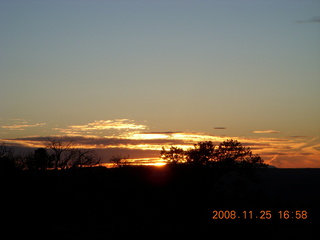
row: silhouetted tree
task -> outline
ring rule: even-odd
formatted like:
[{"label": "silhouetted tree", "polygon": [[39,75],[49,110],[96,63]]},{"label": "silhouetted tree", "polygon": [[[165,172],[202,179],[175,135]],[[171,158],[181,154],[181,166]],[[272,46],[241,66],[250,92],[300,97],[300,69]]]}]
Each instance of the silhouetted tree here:
[{"label": "silhouetted tree", "polygon": [[47,147],[52,152],[53,166],[56,169],[62,169],[75,168],[88,167],[96,165],[100,163],[101,159],[95,153],[92,149],[83,149],[75,148],[73,141],[64,142],[52,139],[49,143]]},{"label": "silhouetted tree", "polygon": [[181,148],[176,147],[172,146],[171,146],[169,151],[165,150],[165,149],[163,146],[160,154],[161,158],[167,161],[167,163],[172,164],[182,163],[186,162],[186,152]]},{"label": "silhouetted tree", "polygon": [[0,143],[0,173],[8,173],[14,171],[15,167],[15,161],[12,150],[8,148],[4,142]]},{"label": "silhouetted tree", "polygon": [[203,165],[221,167],[254,168],[261,167],[265,167],[267,166],[259,155],[253,155],[249,147],[244,147],[241,143],[236,140],[231,140],[223,141],[219,146],[215,146],[211,141],[198,142],[197,144],[194,144],[194,148],[184,151],[183,149],[172,146],[168,151],[163,148],[160,153],[162,158],[166,160],[169,163],[184,163],[194,165]]},{"label": "silhouetted tree", "polygon": [[215,151],[215,155],[216,161],[227,166],[233,166],[237,165],[239,167],[249,167],[253,168],[258,167],[266,167],[267,165],[263,163],[263,162],[262,158],[258,155],[253,155],[251,149],[248,147],[244,147],[241,143],[236,140],[232,140],[223,141]]},{"label": "silhouetted tree", "polygon": [[187,162],[191,164],[198,165],[208,165],[210,161],[211,162],[215,161],[215,145],[210,141],[207,141],[203,142],[199,142],[196,144],[194,144],[194,149],[189,149],[187,152]]},{"label": "silhouetted tree", "polygon": [[244,147],[241,143],[236,140],[231,139],[223,142],[219,145],[215,152],[215,157],[218,162],[230,162],[241,161],[246,157],[248,157],[252,155],[251,150],[248,148]]},{"label": "silhouetted tree", "polygon": [[69,162],[72,158],[72,151],[71,151],[73,148],[73,141],[64,142],[53,139],[49,139],[49,143],[46,147],[52,151],[53,161],[53,167],[56,169],[61,168],[59,169],[64,169],[68,167]]},{"label": "silhouetted tree", "polygon": [[87,167],[93,166],[99,164],[101,160],[101,158],[97,157],[93,150],[91,149],[73,149],[70,154],[72,155],[71,161],[70,164],[72,168],[76,168]]},{"label": "silhouetted tree", "polygon": [[126,160],[130,157],[126,157],[121,155],[115,155],[117,156],[112,156],[112,159],[111,157],[110,162],[114,163],[116,167],[123,167],[127,165],[128,165],[128,160]]},{"label": "silhouetted tree", "polygon": [[30,170],[35,171],[40,170],[44,171],[50,169],[50,168],[59,169],[77,168],[94,166],[100,163],[101,159],[102,158],[98,157],[92,149],[79,149],[75,148],[72,141],[66,142],[55,140],[50,139],[47,148],[39,148],[30,153],[26,155],[18,155],[14,154],[12,150],[5,145],[5,143],[0,143],[0,173],[8,173],[12,172],[16,169],[23,170]]},{"label": "silhouetted tree", "polygon": [[43,148],[39,148],[35,150],[33,154],[29,154],[26,158],[26,168],[30,170],[43,170],[43,171],[53,167],[52,162],[52,156],[49,156],[47,149]]},{"label": "silhouetted tree", "polygon": [[265,164],[263,159],[258,155],[254,155],[246,158],[240,162],[240,166],[242,167],[253,168],[264,168],[268,167],[268,164]]}]

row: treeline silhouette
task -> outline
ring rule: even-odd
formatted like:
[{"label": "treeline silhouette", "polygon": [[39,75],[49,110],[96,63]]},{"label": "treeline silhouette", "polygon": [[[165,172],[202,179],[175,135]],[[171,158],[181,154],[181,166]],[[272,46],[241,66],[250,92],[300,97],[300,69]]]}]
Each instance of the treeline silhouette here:
[{"label": "treeline silhouette", "polygon": [[49,142],[46,148],[39,148],[25,155],[17,154],[10,148],[3,143],[0,144],[0,171],[3,173],[9,173],[15,170],[20,170],[43,171],[51,169],[60,170],[68,169],[73,168],[79,168],[86,167],[95,166],[100,163],[101,159],[102,158],[98,157],[92,149],[84,149],[76,148],[73,141],[64,142],[53,139],[49,139]]},{"label": "treeline silhouette", "polygon": [[[49,139],[47,146],[44,148],[39,148],[26,155],[17,155],[3,143],[0,144],[0,168],[3,171],[11,171],[15,169],[24,170],[37,170],[44,171],[50,169],[61,170],[96,166],[100,163],[101,159],[92,149],[80,149],[75,147],[73,141],[69,141],[65,142],[53,139]],[[240,142],[231,139],[223,142],[216,146],[210,141],[199,142],[187,151],[172,145],[168,151],[163,147],[160,153],[160,157],[165,160],[167,164],[178,165],[203,166],[219,168],[227,168],[231,169],[240,168],[264,168],[268,166],[258,154],[254,155],[249,147],[244,147]],[[130,166],[129,156],[116,155],[112,157],[109,161],[115,164],[116,167]]]}]

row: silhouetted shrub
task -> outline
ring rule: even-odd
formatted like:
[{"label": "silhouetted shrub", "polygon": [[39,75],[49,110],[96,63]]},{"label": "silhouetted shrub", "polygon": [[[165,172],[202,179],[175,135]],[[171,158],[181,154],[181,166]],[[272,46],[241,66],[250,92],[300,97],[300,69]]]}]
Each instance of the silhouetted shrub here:
[{"label": "silhouetted shrub", "polygon": [[160,156],[170,164],[182,164],[199,165],[203,165],[220,168],[256,168],[267,167],[262,158],[258,155],[253,155],[251,149],[248,147],[244,147],[241,143],[236,140],[231,140],[223,141],[219,146],[215,146],[212,141],[199,142],[195,144],[193,148],[186,150],[177,147],[171,146],[170,150],[165,150],[164,146],[160,152]]}]

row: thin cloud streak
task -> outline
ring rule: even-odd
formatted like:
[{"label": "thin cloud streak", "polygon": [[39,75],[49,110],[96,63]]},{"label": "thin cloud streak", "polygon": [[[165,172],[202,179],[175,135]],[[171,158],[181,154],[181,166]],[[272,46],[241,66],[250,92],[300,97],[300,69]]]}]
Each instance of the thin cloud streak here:
[{"label": "thin cloud streak", "polygon": [[135,121],[128,119],[117,119],[113,120],[100,120],[96,121],[83,125],[71,125],[70,128],[73,129],[83,131],[97,130],[116,129],[132,129],[136,130],[137,129],[142,130],[140,129],[145,129],[148,127],[145,125],[140,125],[133,122]]},{"label": "thin cloud streak", "polygon": [[96,120],[96,121],[81,125],[71,125],[66,128],[55,128],[52,130],[56,130],[64,135],[71,136],[84,136],[82,135],[97,136],[95,137],[108,135],[111,133],[108,131],[124,131],[126,132],[131,131],[135,131],[146,130],[148,127],[145,125],[141,124],[137,124],[134,120],[126,119],[117,119],[113,120]]},{"label": "thin cloud streak", "polygon": [[266,133],[275,134],[282,133],[280,131],[272,130],[256,130],[251,132],[256,133]]},{"label": "thin cloud streak", "polygon": [[39,123],[35,124],[17,124],[13,125],[1,126],[1,128],[11,130],[25,130],[25,128],[40,127],[44,126],[47,124],[45,123]]},{"label": "thin cloud streak", "polygon": [[307,20],[299,20],[295,22],[299,23],[320,23],[320,16],[316,16],[312,18]]}]

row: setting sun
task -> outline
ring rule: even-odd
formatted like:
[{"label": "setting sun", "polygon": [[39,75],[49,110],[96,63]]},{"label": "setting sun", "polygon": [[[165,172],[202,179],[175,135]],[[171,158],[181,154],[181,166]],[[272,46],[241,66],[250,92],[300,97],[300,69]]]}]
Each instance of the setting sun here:
[{"label": "setting sun", "polygon": [[166,163],[164,162],[158,162],[156,163],[150,163],[145,165],[148,165],[158,167],[162,167],[166,165]]}]

